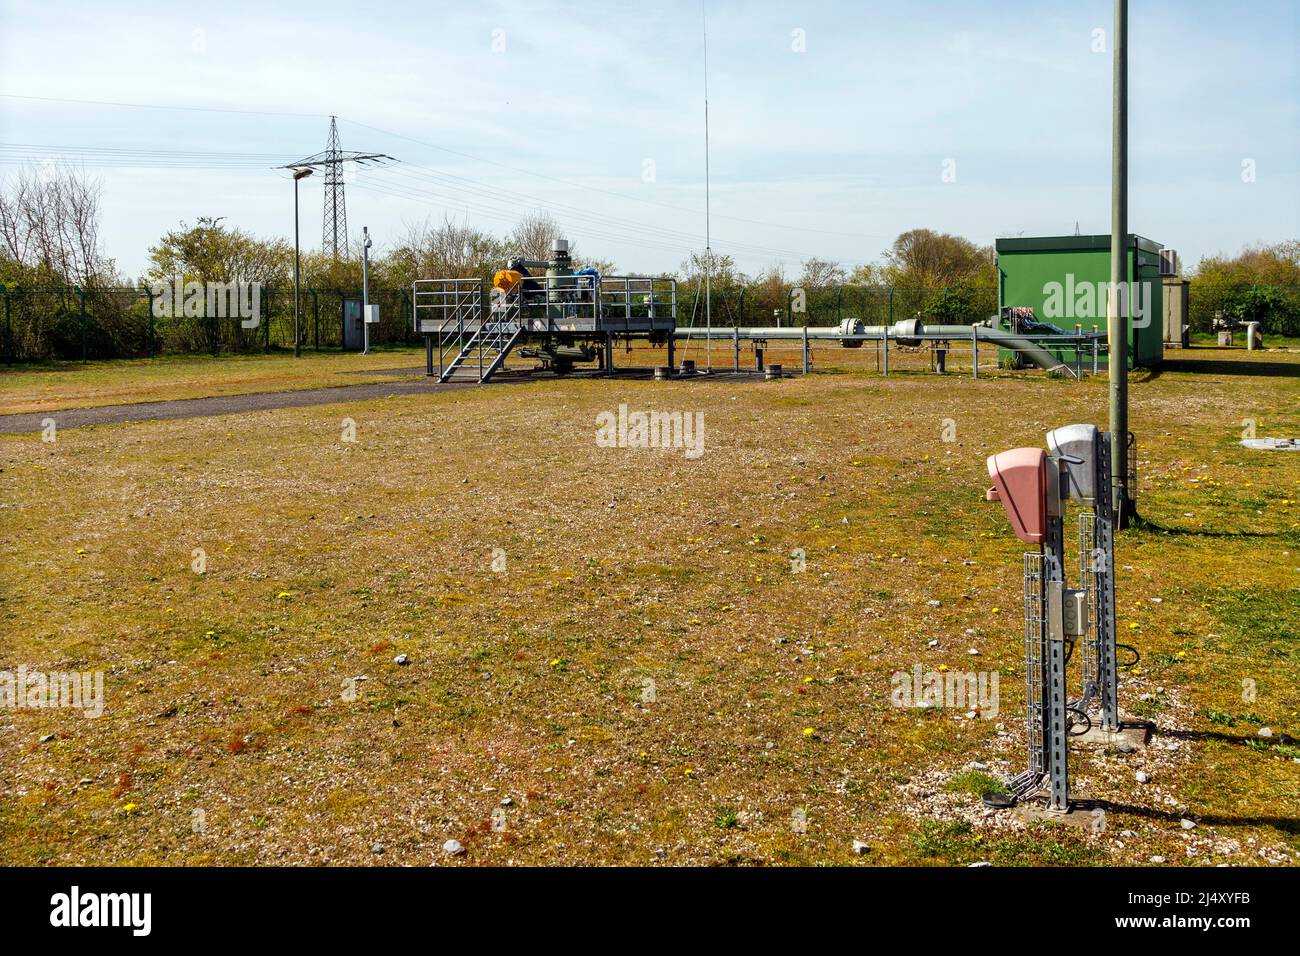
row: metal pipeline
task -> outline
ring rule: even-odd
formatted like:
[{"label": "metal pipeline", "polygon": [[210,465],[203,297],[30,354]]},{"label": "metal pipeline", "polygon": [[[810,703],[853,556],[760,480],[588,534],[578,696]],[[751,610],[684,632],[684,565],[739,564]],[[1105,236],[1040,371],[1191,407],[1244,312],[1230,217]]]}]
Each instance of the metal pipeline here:
[{"label": "metal pipeline", "polygon": [[[925,325],[918,319],[900,321],[891,326],[864,326],[851,319],[838,326],[782,327],[742,327],[737,329],[719,328],[710,333],[697,329],[679,328],[674,331],[674,337],[684,339],[708,337],[719,340],[738,338],[750,340],[802,340],[806,335],[808,339],[854,342],[881,340],[888,334],[890,339],[903,345],[913,345],[925,340],[946,340],[969,341],[973,335],[979,342],[987,342],[1018,352],[1034,365],[1048,372],[1069,372],[1073,377],[1073,370],[1041,345],[1024,336],[979,325]],[[1077,348],[1090,336],[1068,336],[1069,342]]]}]

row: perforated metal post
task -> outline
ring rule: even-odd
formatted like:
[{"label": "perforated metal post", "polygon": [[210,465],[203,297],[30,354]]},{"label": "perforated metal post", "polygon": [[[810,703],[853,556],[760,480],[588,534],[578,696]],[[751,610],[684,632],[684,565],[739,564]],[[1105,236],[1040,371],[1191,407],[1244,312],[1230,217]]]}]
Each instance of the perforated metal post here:
[{"label": "perforated metal post", "polygon": [[1017,795],[1036,788],[1047,767],[1046,739],[1043,729],[1045,643],[1046,639],[1046,605],[1044,593],[1044,555],[1041,551],[1024,553],[1025,674],[1026,692],[1027,772],[1012,782]]},{"label": "perforated metal post", "polygon": [[[1116,641],[1116,599],[1114,557],[1114,535],[1115,523],[1113,505],[1110,495],[1099,494],[1097,498],[1095,546],[1097,605],[1095,632],[1098,689],[1102,703],[1103,731],[1119,731],[1117,658]],[[1109,434],[1099,432],[1097,456],[1097,489],[1112,488],[1111,442]]]},{"label": "perforated metal post", "polygon": [[1057,459],[1050,458],[1049,466],[1047,533],[1044,545],[1044,575],[1046,614],[1046,647],[1044,680],[1045,702],[1042,726],[1048,758],[1047,765],[1050,787],[1049,810],[1064,812],[1069,808],[1067,697],[1065,668],[1066,648],[1063,600],[1065,587],[1064,570],[1063,506],[1059,492],[1060,473]]}]

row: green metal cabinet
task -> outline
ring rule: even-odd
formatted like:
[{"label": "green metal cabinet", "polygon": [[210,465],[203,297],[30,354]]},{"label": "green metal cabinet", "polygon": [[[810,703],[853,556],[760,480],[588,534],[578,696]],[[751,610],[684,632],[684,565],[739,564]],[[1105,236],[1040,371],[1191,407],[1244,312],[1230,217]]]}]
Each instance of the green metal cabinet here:
[{"label": "green metal cabinet", "polygon": [[[999,316],[1005,307],[1024,306],[1032,308],[1036,319],[1072,332],[1078,327],[1105,332],[1107,307],[1106,292],[1109,284],[1111,236],[1105,235],[997,239],[995,246],[999,273]],[[1154,366],[1163,358],[1163,313],[1160,244],[1140,236],[1130,234],[1128,244],[1128,275],[1134,291],[1129,314],[1129,366]],[[1052,349],[1065,363],[1074,364],[1073,348]]]}]

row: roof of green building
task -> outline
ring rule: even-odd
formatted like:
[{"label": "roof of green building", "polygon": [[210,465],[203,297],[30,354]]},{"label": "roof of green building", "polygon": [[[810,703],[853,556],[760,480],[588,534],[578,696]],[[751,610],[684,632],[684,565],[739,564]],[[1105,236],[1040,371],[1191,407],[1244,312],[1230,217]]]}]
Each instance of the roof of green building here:
[{"label": "roof of green building", "polygon": [[[995,241],[995,250],[999,253],[1042,252],[1047,251],[1081,251],[1110,250],[1112,237],[1108,234],[1101,235],[1011,238],[1000,238]],[[1134,247],[1145,252],[1158,253],[1163,249],[1162,244],[1135,234],[1130,234],[1129,239],[1130,248]]]}]

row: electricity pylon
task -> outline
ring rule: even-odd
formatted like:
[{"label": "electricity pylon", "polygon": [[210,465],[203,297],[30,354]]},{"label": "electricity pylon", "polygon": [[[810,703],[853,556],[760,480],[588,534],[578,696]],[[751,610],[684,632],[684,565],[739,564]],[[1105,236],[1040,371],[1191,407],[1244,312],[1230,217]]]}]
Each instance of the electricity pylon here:
[{"label": "electricity pylon", "polygon": [[329,139],[326,149],[280,168],[295,170],[310,168],[319,168],[325,171],[324,209],[322,248],[336,259],[347,257],[347,221],[343,165],[348,162],[355,162],[361,165],[384,165],[388,162],[397,162],[393,157],[380,153],[366,153],[342,150],[337,129],[337,117],[331,116]]}]

